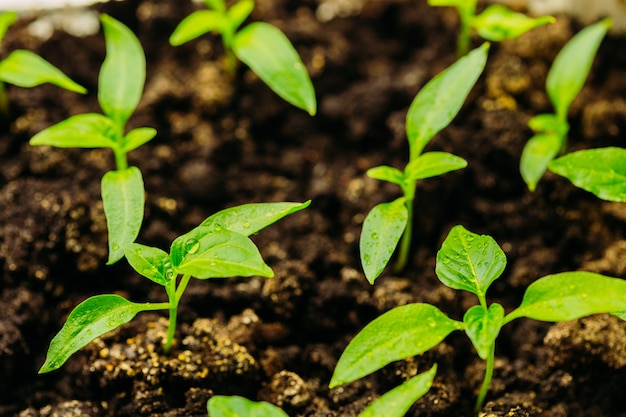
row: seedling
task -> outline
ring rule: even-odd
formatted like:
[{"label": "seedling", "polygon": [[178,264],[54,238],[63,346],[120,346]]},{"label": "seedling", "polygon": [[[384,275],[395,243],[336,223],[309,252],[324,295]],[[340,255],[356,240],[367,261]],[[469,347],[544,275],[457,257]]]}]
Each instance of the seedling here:
[{"label": "seedling", "polygon": [[104,174],[101,183],[101,191],[109,238],[108,245],[109,249],[108,264],[113,264],[123,257],[125,246],[137,238],[143,220],[145,199],[142,174],[137,167],[128,166],[127,154],[155,137],[156,130],[149,127],[140,127],[125,133],[125,125],[136,108],[141,97],[145,80],[145,56],[139,40],[135,36],[126,26],[106,14],[101,14],[101,20],[105,37],[107,53],[99,74],[98,87],[98,101],[105,114],[91,113],[75,115],[36,134],[30,141],[30,145],[45,145],[63,148],[110,148],[113,152],[117,168]]},{"label": "seedling", "polygon": [[371,284],[381,274],[402,238],[395,267],[396,271],[401,271],[406,265],[411,244],[413,207],[418,180],[434,177],[452,171],[461,169],[468,165],[462,158],[446,152],[421,152],[435,135],[447,126],[458,113],[466,98],[482,72],[486,62],[489,45],[486,43],[460,59],[429,81],[416,96],[411,104],[406,117],[406,130],[410,151],[409,162],[403,171],[393,167],[384,165],[368,169],[367,176],[396,184],[402,188],[403,196],[394,201],[378,204],[368,213],[364,221],[360,241],[360,257],[367,279]]},{"label": "seedling", "polygon": [[304,203],[264,203],[243,205],[223,210],[207,218],[197,227],[175,239],[171,245],[169,254],[160,249],[136,243],[128,243],[124,249],[127,260],[137,273],[164,287],[169,302],[147,303],[136,303],[114,294],[92,296],[81,303],[71,312],[61,330],[52,340],[44,363],[38,373],[45,373],[57,369],[73,354],[96,338],[132,320],[137,313],[144,311],[169,310],[169,324],[163,352],[168,353],[174,342],[178,305],[191,278],[201,279],[224,278],[235,276],[252,276],[273,277],[273,271],[263,260],[256,246],[248,237],[285,216],[301,210],[309,205],[309,201]]},{"label": "seedling", "polygon": [[612,25],[612,20],[607,18],[585,28],[578,33],[564,46],[555,59],[547,76],[546,85],[547,94],[555,110],[555,114],[543,114],[533,117],[529,122],[529,126],[535,133],[526,144],[523,150],[520,162],[520,172],[530,191],[534,191],[549,164],[560,152],[564,152],[567,146],[567,136],[569,129],[567,118],[569,107],[582,88],[589,73],[595,56],[602,40]]},{"label": "seedling", "polygon": [[551,16],[543,16],[536,18],[529,17],[522,13],[515,12],[505,6],[498,4],[490,5],[480,14],[476,15],[477,0],[427,0],[430,6],[447,6],[457,8],[460,20],[460,27],[457,45],[457,56],[463,56],[469,51],[472,28],[485,40],[497,42],[507,39],[514,39],[536,27],[555,22],[555,18]]},{"label": "seedling", "polygon": [[255,417],[289,417],[286,413],[275,405],[263,401],[255,402],[240,396],[226,396],[216,395],[209,399],[207,405],[207,409],[209,417],[240,417],[244,416]]},{"label": "seedling", "polygon": [[203,0],[209,9],[194,12],[182,20],[170,37],[170,44],[177,46],[212,31],[221,35],[225,56],[225,66],[228,72],[235,75],[238,59],[250,68],[278,95],[291,104],[306,111],[311,115],[316,114],[316,99],[314,89],[306,68],[292,44],[282,31],[269,23],[261,22],[254,22],[240,28],[254,8],[254,0],[240,0],[227,9],[225,0]]},{"label": "seedling", "polygon": [[[477,296],[478,304],[468,309],[461,321],[449,318],[435,306],[423,303],[413,303],[394,308],[378,317],[363,328],[348,345],[338,361],[329,385],[332,388],[357,380],[384,367],[389,363],[424,353],[441,342],[455,330],[465,331],[480,358],[486,361],[485,376],[475,404],[476,414],[481,409],[488,392],[494,369],[496,339],[502,327],[515,319],[523,317],[550,322],[568,321],[599,313],[615,313],[623,318],[626,310],[626,280],[585,272],[567,272],[550,275],[538,279],[526,289],[521,305],[506,315],[503,306],[497,303],[487,304],[486,293],[491,283],[504,272],[507,257],[492,237],[473,233],[460,226],[455,226],[450,231],[437,254],[436,273],[441,282],[452,289],[468,291]],[[358,416],[371,417],[377,416],[402,417],[412,404],[427,392],[435,377],[436,365],[429,370],[412,378],[378,398]]]},{"label": "seedling", "polygon": [[[5,89],[4,83],[8,83],[21,87],[31,88],[46,83],[50,83],[71,91],[84,94],[88,91],[85,88],[75,82],[68,77],[59,69],[41,57],[34,53],[27,50],[17,49],[4,59],[0,61],[0,112],[6,116],[9,112],[9,104]],[[5,12],[0,15],[0,42],[2,41],[8,29],[17,19],[17,13],[13,12]]]}]

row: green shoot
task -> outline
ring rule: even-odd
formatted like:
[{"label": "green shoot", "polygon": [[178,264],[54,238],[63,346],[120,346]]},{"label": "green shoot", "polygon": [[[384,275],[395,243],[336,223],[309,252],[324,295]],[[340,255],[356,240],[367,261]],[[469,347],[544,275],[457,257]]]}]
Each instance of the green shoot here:
[{"label": "green shoot", "polygon": [[170,44],[177,46],[210,32],[215,32],[221,35],[224,48],[226,70],[231,74],[235,74],[238,60],[246,64],[279,96],[289,103],[314,115],[317,107],[314,88],[305,66],[294,47],[282,31],[270,24],[262,22],[254,22],[240,28],[254,8],[254,0],[240,0],[228,9],[224,0],[204,0],[209,10],[195,11],[184,19],[177,27],[170,37]]},{"label": "green shoot", "polygon": [[406,129],[410,152],[409,162],[403,171],[389,166],[380,166],[369,169],[367,173],[370,177],[400,185],[404,196],[392,202],[380,204],[374,207],[365,218],[360,239],[360,257],[367,279],[371,284],[380,275],[400,242],[400,247],[395,267],[396,271],[403,270],[408,260],[412,236],[413,207],[418,180],[433,177],[464,168],[468,163],[463,159],[447,152],[422,152],[436,134],[449,125],[460,110],[469,93],[481,74],[486,63],[489,44],[485,44],[460,59],[429,81],[415,97],[408,111],[406,119]]},{"label": "green shoot", "polygon": [[209,417],[238,417],[242,416],[257,417],[289,417],[286,413],[275,405],[263,401],[255,402],[240,396],[229,396],[215,395],[208,400],[207,405],[207,409]]},{"label": "green shoot", "polygon": [[564,46],[555,59],[547,76],[546,85],[547,94],[555,110],[555,114],[543,114],[533,117],[529,122],[529,127],[536,133],[526,144],[523,150],[520,162],[520,172],[530,191],[534,191],[538,183],[544,174],[552,160],[567,148],[567,136],[569,129],[567,118],[569,107],[582,88],[589,73],[595,56],[602,40],[612,25],[612,20],[607,18],[585,28],[578,33]]},{"label": "green shoot", "polygon": [[[474,411],[477,415],[487,396],[494,369],[496,340],[503,326],[518,318],[526,317],[531,319],[550,322],[568,321],[599,313],[614,313],[622,318],[626,309],[626,280],[618,279],[587,272],[567,272],[544,276],[533,283],[526,289],[521,305],[506,315],[503,306],[496,303],[488,304],[486,294],[489,287],[504,271],[506,264],[506,255],[491,236],[474,234],[461,226],[455,226],[449,233],[437,254],[436,273],[441,283],[453,289],[467,291],[476,295],[478,303],[468,309],[461,321],[449,318],[435,306],[422,303],[409,304],[394,308],[375,319],[364,327],[350,342],[339,359],[329,384],[331,388],[352,382],[376,371],[393,362],[421,354],[439,344],[453,331],[460,330],[465,332],[480,358],[486,361],[486,371],[476,402]],[[364,410],[358,417],[381,415],[380,409],[386,417],[402,417],[410,406],[428,391],[436,372],[436,366],[429,370],[406,381],[398,387],[380,397]]]},{"label": "green shoot", "polygon": [[124,256],[124,247],[137,238],[144,217],[144,186],[141,171],[136,167],[128,166],[127,154],[155,137],[157,130],[147,127],[137,128],[125,133],[126,123],[135,110],[142,95],[146,73],[145,55],[139,41],[129,29],[118,21],[103,13],[101,17],[105,37],[107,54],[100,71],[98,82],[98,101],[105,114],[89,113],[72,116],[36,134],[30,141],[30,145],[45,145],[63,148],[110,148],[115,156],[116,169],[106,173],[102,179],[101,190],[109,237],[109,251],[108,264],[113,264]]},{"label": "green shoot", "polygon": [[45,373],[57,369],[64,364],[69,357],[96,338],[132,320],[137,313],[144,311],[169,310],[169,324],[164,347],[165,354],[173,347],[177,318],[178,305],[191,278],[201,279],[222,278],[237,276],[252,276],[273,277],[273,271],[263,260],[257,248],[248,236],[286,216],[306,208],[311,202],[301,203],[266,203],[237,206],[217,213],[189,232],[176,238],[171,245],[169,253],[157,248],[135,243],[128,243],[124,249],[127,260],[136,272],[164,288],[169,302],[153,303],[134,303],[120,296],[110,294],[93,296],[82,302],[71,312],[62,328],[51,342],[45,362],[38,373]]}]

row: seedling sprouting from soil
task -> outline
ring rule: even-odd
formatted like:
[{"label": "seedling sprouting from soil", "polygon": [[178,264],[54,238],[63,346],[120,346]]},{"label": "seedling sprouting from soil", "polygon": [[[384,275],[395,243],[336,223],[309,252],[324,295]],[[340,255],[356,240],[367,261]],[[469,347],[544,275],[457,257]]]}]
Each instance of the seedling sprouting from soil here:
[{"label": "seedling sprouting from soil", "polygon": [[607,18],[585,28],[578,33],[564,46],[555,59],[548,74],[546,82],[546,90],[549,98],[555,110],[555,114],[543,114],[533,117],[529,122],[529,127],[536,133],[526,144],[523,150],[520,162],[520,172],[529,189],[533,192],[549,164],[559,153],[564,151],[567,145],[567,136],[569,129],[567,118],[569,107],[582,88],[589,73],[595,56],[602,40],[612,25],[612,21]]},{"label": "seedling sprouting from soil", "polygon": [[126,123],[136,108],[141,97],[145,80],[145,56],[138,39],[125,25],[103,13],[101,20],[105,36],[107,54],[100,70],[98,88],[98,101],[105,114],[91,113],[75,115],[36,134],[30,141],[30,145],[46,145],[64,148],[109,148],[113,151],[117,169],[108,172],[102,177],[101,190],[109,237],[109,251],[108,264],[114,263],[123,257],[125,245],[134,241],[138,235],[144,217],[144,186],[141,172],[137,167],[128,166],[127,154],[155,137],[156,130],[149,127],[136,128],[126,133],[125,128]]},{"label": "seedling sprouting from soil", "polygon": [[393,167],[384,165],[368,169],[367,176],[396,184],[402,188],[403,196],[394,201],[378,204],[369,212],[364,221],[360,241],[360,255],[365,274],[369,282],[373,283],[387,265],[399,242],[400,246],[395,268],[398,272],[404,268],[408,259],[412,236],[413,207],[418,180],[438,176],[448,172],[461,169],[468,165],[462,158],[446,152],[423,152],[424,148],[438,132],[447,127],[459,111],[483,70],[487,59],[489,45],[486,43],[460,59],[429,81],[416,96],[411,104],[406,117],[406,130],[410,152],[409,162],[403,171]]},{"label": "seedling sprouting from soil", "polygon": [[178,305],[191,278],[199,279],[226,278],[236,276],[252,276],[273,277],[273,271],[264,261],[256,246],[248,237],[285,216],[304,209],[309,205],[309,201],[304,203],[266,203],[242,205],[223,210],[207,218],[197,227],[175,239],[171,245],[169,254],[158,248],[135,243],[127,244],[124,251],[129,264],[141,275],[162,286],[167,294],[168,302],[150,303],[136,303],[114,294],[96,295],[85,300],[72,311],[63,327],[51,342],[45,362],[38,373],[45,373],[57,369],[73,354],[96,338],[132,320],[137,313],[144,311],[169,310],[169,325],[163,350],[168,353],[174,341]]},{"label": "seedling sprouting from soil", "polygon": [[207,410],[210,417],[238,417],[242,416],[259,417],[289,417],[286,413],[278,407],[265,401],[256,402],[240,396],[226,396],[216,395],[209,399],[207,405]]},{"label": "seedling sprouting from soil", "polygon": [[[464,331],[472,343],[479,357],[486,361],[485,375],[475,406],[476,414],[481,409],[488,392],[494,369],[496,339],[502,327],[515,319],[524,317],[547,322],[568,321],[599,313],[615,313],[623,318],[626,310],[626,280],[585,272],[567,272],[550,275],[538,279],[526,289],[520,306],[506,315],[503,306],[497,303],[488,304],[486,298],[487,289],[504,271],[507,257],[492,237],[473,233],[460,226],[454,226],[437,253],[436,274],[441,282],[452,289],[467,291],[477,296],[478,304],[469,308],[461,321],[449,318],[435,306],[423,303],[409,304],[394,308],[378,317],[363,328],[348,345],[338,361],[329,386],[333,388],[359,379],[382,368],[392,362],[419,355],[436,346],[455,330]],[[403,416],[412,404],[429,390],[436,373],[436,365],[427,371],[411,378],[377,399],[361,413],[358,417],[372,417],[376,416],[397,417]]]},{"label": "seedling sprouting from soil", "polygon": [[488,6],[482,13],[476,15],[477,0],[427,0],[430,6],[447,6],[457,8],[460,20],[460,27],[457,45],[457,56],[462,56],[469,52],[472,28],[485,40],[497,42],[507,39],[514,39],[518,37],[532,29],[555,21],[553,16],[544,16],[536,18],[532,18],[522,13],[515,12],[505,6],[497,4]]},{"label": "seedling sprouting from soil", "polygon": [[228,72],[235,75],[238,59],[250,68],[278,95],[291,104],[306,111],[313,116],[316,112],[316,101],[315,92],[306,68],[292,44],[282,31],[269,23],[261,22],[254,22],[240,28],[254,8],[254,0],[240,0],[227,9],[225,0],[203,0],[210,10],[201,10],[193,12],[181,22],[170,37],[170,44],[177,46],[212,31],[221,35],[225,56],[225,66]]},{"label": "seedling sprouting from soil", "polygon": [[[9,104],[4,85],[4,83],[8,83],[21,87],[34,87],[46,83],[50,83],[71,91],[83,94],[87,92],[85,88],[75,82],[68,77],[59,69],[38,55],[27,50],[17,49],[4,59],[0,61],[0,113],[6,116],[9,112]],[[5,12],[0,15],[0,41],[1,43],[8,29],[17,19],[17,14],[14,12]]]}]

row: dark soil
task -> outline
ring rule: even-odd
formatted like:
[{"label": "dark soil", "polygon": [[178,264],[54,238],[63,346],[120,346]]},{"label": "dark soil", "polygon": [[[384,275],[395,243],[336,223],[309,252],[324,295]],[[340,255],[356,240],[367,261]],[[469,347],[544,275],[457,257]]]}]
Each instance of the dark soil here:
[{"label": "dark soil", "polygon": [[[508,268],[488,294],[509,311],[518,305],[524,288],[541,275],[579,269],[626,277],[626,213],[622,204],[603,202],[548,173],[533,194],[526,189],[517,169],[522,149],[531,133],[525,124],[531,116],[552,110],[543,89],[547,71],[558,50],[581,26],[562,15],[556,24],[534,30],[518,40],[492,45],[487,68],[455,122],[434,139],[427,149],[449,151],[469,160],[467,169],[421,182],[417,192],[414,246],[408,269],[401,276],[387,272],[371,287],[364,278],[358,256],[358,239],[364,215],[376,204],[397,197],[399,189],[365,177],[366,169],[383,163],[403,168],[409,158],[403,124],[408,105],[425,82],[454,61],[457,23],[454,11],[431,8],[423,1],[259,0],[252,18],[277,24],[294,43],[311,73],[320,107],[315,118],[283,102],[243,66],[233,82],[221,70],[221,41],[209,35],[174,49],[166,40],[178,22],[195,8],[191,2],[172,0],[129,0],[93,7],[123,21],[139,36],[147,54],[148,72],[144,98],[128,127],[151,126],[159,130],[156,139],[130,154],[131,163],[143,170],[147,194],[146,218],[138,242],[167,249],[172,239],[220,209],[243,203],[312,200],[311,206],[252,236],[276,275],[275,279],[241,278],[192,282],[182,301],[176,347],[166,356],[160,348],[167,319],[156,314],[141,314],[131,323],[84,348],[56,372],[37,376],[49,343],[73,307],[90,295],[115,292],[135,301],[164,301],[162,288],[136,275],[124,261],[106,267],[106,227],[100,199],[100,177],[114,165],[109,151],[29,147],[30,136],[72,114],[97,111],[97,75],[105,52],[102,34],[79,38],[60,32],[41,42],[27,33],[28,18],[11,27],[3,44],[2,56],[19,47],[37,51],[91,91],[84,97],[49,86],[26,89],[8,86],[12,112],[0,131],[0,416],[206,416],[206,400],[213,394],[236,394],[277,404],[293,417],[355,416],[374,398],[436,362],[440,368],[432,390],[411,409],[407,416],[470,416],[485,367],[462,334],[454,334],[426,355],[393,364],[363,380],[331,390],[327,388],[336,361],[350,339],[367,323],[388,309],[410,302],[431,302],[456,319],[476,300],[441,286],[434,273],[436,250],[455,223],[494,237],[508,255]],[[606,315],[555,325],[517,319],[500,334],[494,381],[481,416],[626,417],[624,402],[626,324]],[[570,110],[570,150],[610,145],[621,146],[626,130],[626,42],[612,35],[603,43],[588,82]],[[315,13],[335,9],[337,17],[322,22]]]}]

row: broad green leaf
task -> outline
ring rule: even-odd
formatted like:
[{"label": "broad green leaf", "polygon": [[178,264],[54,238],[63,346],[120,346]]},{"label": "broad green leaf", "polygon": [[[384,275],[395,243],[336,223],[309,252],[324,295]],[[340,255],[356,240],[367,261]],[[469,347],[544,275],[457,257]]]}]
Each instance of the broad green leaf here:
[{"label": "broad green leaf", "polygon": [[562,49],[556,57],[547,76],[546,89],[552,103],[557,113],[562,119],[566,118],[569,107],[582,88],[587,77],[600,44],[605,35],[612,25],[612,20],[607,18],[585,28],[575,35]]},{"label": "broad green leaf", "polygon": [[16,12],[4,12],[0,14],[0,43],[3,39],[9,27],[17,20],[18,16]]},{"label": "broad green leaf", "polygon": [[65,148],[112,148],[117,146],[116,139],[119,135],[118,130],[113,121],[104,115],[93,113],[87,113],[69,117],[69,118],[45,129],[31,138],[29,143],[34,146],[39,145],[44,145]]},{"label": "broad green leaf", "polygon": [[143,180],[140,170],[136,167],[129,167],[123,170],[108,171],[103,177],[101,183],[103,206],[106,219],[109,238],[109,250],[108,265],[115,263],[124,256],[124,246],[134,242],[138,235],[144,216],[145,193]]},{"label": "broad green leaf", "polygon": [[350,342],[339,359],[328,387],[333,388],[359,379],[384,367],[389,363],[424,353],[438,344],[453,331],[463,329],[463,323],[451,319],[446,316],[436,307],[428,304],[416,303],[397,307],[383,314],[365,326]]},{"label": "broad green leaf", "polygon": [[377,399],[364,410],[358,417],[403,417],[412,405],[429,391],[436,375],[437,365],[433,365],[429,370],[413,377],[403,383],[399,386],[389,391]]},{"label": "broad green leaf", "polygon": [[210,216],[201,223],[200,227],[210,230],[219,230],[223,228],[247,236],[251,235],[270,225],[286,216],[297,212],[309,206],[311,202],[310,200],[303,203],[284,202],[270,203],[255,203],[245,204],[222,210]]},{"label": "broad green leaf", "polygon": [[253,0],[240,0],[234,4],[227,10],[226,14],[229,20],[229,26],[233,32],[237,30],[241,25],[248,17],[254,8],[255,4]]},{"label": "broad green leaf", "polygon": [[595,314],[606,313],[618,313],[626,311],[626,280],[604,276],[599,274],[588,272],[565,272],[546,276],[535,281],[525,291],[521,305],[505,317],[505,324],[518,317],[527,317],[532,319],[551,322],[568,321]]},{"label": "broad green leaf", "polygon": [[236,33],[233,43],[233,51],[239,60],[244,63],[279,96],[291,104],[306,111],[311,115],[316,115],[316,99],[314,89],[306,68],[292,44],[282,31],[271,24],[260,22],[255,22],[248,25]]},{"label": "broad green leaf", "polygon": [[402,187],[405,180],[404,175],[401,171],[394,167],[383,165],[368,169],[366,173],[369,177],[379,180],[388,182],[396,184]]},{"label": "broad green leaf", "polygon": [[217,230],[205,227],[197,227],[191,231],[175,239],[170,250],[170,255],[174,269],[179,274],[188,274],[198,279],[219,278],[224,278],[236,276],[256,276],[273,277],[273,272],[264,262],[257,248],[249,238],[241,234],[225,229]]},{"label": "broad green leaf", "polygon": [[532,29],[546,24],[556,22],[555,18],[551,16],[543,16],[536,18],[532,18],[522,13],[515,12],[505,6],[498,4],[494,4],[489,6],[479,15],[473,19],[472,25],[482,38],[492,41],[501,41],[505,39],[513,39],[518,37]]},{"label": "broad green leaf", "polygon": [[39,371],[39,374],[50,372],[62,366],[70,356],[88,344],[96,338],[132,320],[137,313],[146,310],[147,304],[139,304],[131,302],[118,295],[109,294],[90,297],[81,303],[71,312],[62,328],[51,342],[45,362]]},{"label": "broad green leaf", "polygon": [[557,156],[563,145],[563,139],[552,133],[539,133],[530,138],[523,149],[520,161],[520,172],[523,179],[527,185],[530,191],[534,191],[538,183],[546,171],[550,162]]},{"label": "broad green leaf", "polygon": [[120,126],[124,125],[135,110],[142,95],[146,73],[146,64],[144,52],[139,41],[128,27],[106,14],[101,14],[101,21],[104,31],[106,46],[106,57],[99,72],[98,101],[104,113],[112,119]]},{"label": "broad green leaf", "polygon": [[502,274],[506,265],[506,256],[493,238],[487,235],[480,235],[470,232],[461,225],[457,225],[452,228],[437,254],[436,265],[436,273],[441,282],[450,288],[469,291],[483,298],[490,284]]},{"label": "broad green leaf", "polygon": [[146,143],[155,137],[157,133],[156,129],[149,127],[140,127],[132,130],[126,134],[123,140],[123,152],[129,152],[133,150]]},{"label": "broad green leaf", "polygon": [[472,343],[481,359],[486,360],[499,333],[504,321],[504,309],[501,305],[494,303],[487,309],[481,305],[474,306],[467,310],[464,316],[463,320],[465,324],[465,331]]},{"label": "broad green leaf", "polygon": [[553,172],[567,178],[576,186],[592,193],[604,200],[618,202],[626,202],[626,149],[615,147],[602,148],[573,152],[550,162],[548,168]]},{"label": "broad green leaf", "polygon": [[408,180],[416,180],[429,178],[445,174],[446,173],[464,168],[467,166],[467,161],[460,157],[446,152],[427,152],[410,161],[405,170],[405,175]]},{"label": "broad green leaf", "polygon": [[124,255],[131,266],[141,275],[159,284],[164,286],[170,282],[174,277],[172,263],[168,254],[164,251],[158,248],[148,246],[135,243],[129,243],[124,248]]},{"label": "broad green leaf", "polygon": [[406,227],[408,219],[408,212],[406,207],[404,198],[400,198],[392,202],[378,204],[369,212],[364,220],[361,234],[359,247],[360,251],[360,257],[366,278],[372,285],[382,272],[392,256],[399,241]]},{"label": "broad green leaf", "polygon": [[225,21],[225,17],[222,13],[212,10],[200,10],[192,13],[181,21],[169,38],[170,45],[178,46],[205,34],[211,31],[222,33],[226,30]]},{"label": "broad green leaf", "polygon": [[447,127],[458,113],[472,88],[481,74],[486,63],[489,44],[485,43],[458,60],[449,67],[437,75],[425,85],[415,97],[409,109],[406,119],[406,131],[411,151],[411,159],[419,155],[427,144],[438,132]]},{"label": "broad green leaf", "polygon": [[26,50],[15,50],[6,58],[0,61],[0,80],[21,87],[34,87],[45,83],[49,83],[71,91],[84,94],[88,91],[83,87],[72,80],[59,69],[38,55]]},{"label": "broad green leaf", "polygon": [[209,417],[289,417],[286,413],[278,407],[265,401],[255,402],[243,397],[237,396],[225,396],[217,395],[210,398],[207,403],[207,409]]}]

